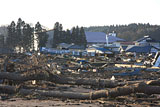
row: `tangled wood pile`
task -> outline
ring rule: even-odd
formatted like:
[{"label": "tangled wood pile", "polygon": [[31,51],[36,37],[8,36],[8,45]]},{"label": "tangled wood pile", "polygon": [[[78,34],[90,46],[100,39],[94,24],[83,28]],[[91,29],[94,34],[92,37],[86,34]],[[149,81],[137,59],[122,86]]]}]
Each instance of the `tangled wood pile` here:
[{"label": "tangled wood pile", "polygon": [[[65,56],[51,55],[38,55],[34,54],[30,56],[23,54],[14,54],[10,55],[1,55],[0,60],[1,67],[0,78],[1,82],[0,86],[0,90],[1,94],[5,94],[9,96],[11,95],[20,97],[33,96],[37,98],[43,97],[56,98],[74,99],[85,100],[92,100],[106,98],[107,101],[113,99],[119,99],[123,97],[127,97],[134,98],[135,104],[138,98],[144,98],[147,103],[147,99],[154,95],[155,101],[160,99],[160,77],[158,71],[154,72],[147,72],[143,69],[141,69],[141,75],[123,76],[117,75],[116,74],[114,78],[110,79],[115,73],[126,72],[132,72],[127,69],[121,69],[115,68],[111,65],[106,64],[108,63],[95,64],[91,62],[79,63],[77,61],[74,57],[69,56],[63,57]],[[160,101],[155,104],[156,106],[160,105]],[[125,98],[126,102],[128,100]],[[89,59],[85,58],[89,61]]]}]

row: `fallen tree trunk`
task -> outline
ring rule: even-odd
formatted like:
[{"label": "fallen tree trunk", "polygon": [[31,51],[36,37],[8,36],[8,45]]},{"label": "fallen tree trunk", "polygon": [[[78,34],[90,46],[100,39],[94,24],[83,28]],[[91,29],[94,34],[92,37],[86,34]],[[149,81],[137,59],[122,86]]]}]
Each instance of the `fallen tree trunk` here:
[{"label": "fallen tree trunk", "polygon": [[21,89],[17,89],[14,87],[10,86],[6,86],[0,85],[0,92],[9,93],[18,93],[22,95],[34,95],[36,94],[42,96],[58,98],[62,98],[77,99],[84,99],[82,100],[90,99],[94,99],[111,97],[115,97],[129,95],[132,93],[137,93],[154,94],[160,94],[160,86],[152,86],[148,85],[145,83],[141,83],[133,85],[130,86],[126,86],[114,88],[110,90],[102,90],[86,93],[70,92],[56,91],[52,91],[48,90],[48,91],[41,90],[37,90]]},{"label": "fallen tree trunk", "polygon": [[0,74],[0,79],[6,79],[16,81],[20,81],[22,82],[32,80],[44,80],[53,82],[59,84],[63,84],[78,85],[88,85],[102,87],[106,87],[111,88],[116,87],[118,86],[118,82],[116,81],[109,80],[103,79],[75,79],[62,76],[60,78],[60,76],[49,73],[44,73],[42,72],[34,74],[28,75],[18,74],[16,73],[2,72]]},{"label": "fallen tree trunk", "polygon": [[5,85],[0,84],[0,93],[2,93],[13,94],[17,92],[17,88],[13,86]]},{"label": "fallen tree trunk", "polygon": [[22,81],[35,80],[45,80],[47,78],[46,75],[45,75],[42,73],[38,73],[35,75],[25,75],[16,73],[4,72],[0,72],[0,79],[6,79],[16,81],[20,81],[24,82]]}]

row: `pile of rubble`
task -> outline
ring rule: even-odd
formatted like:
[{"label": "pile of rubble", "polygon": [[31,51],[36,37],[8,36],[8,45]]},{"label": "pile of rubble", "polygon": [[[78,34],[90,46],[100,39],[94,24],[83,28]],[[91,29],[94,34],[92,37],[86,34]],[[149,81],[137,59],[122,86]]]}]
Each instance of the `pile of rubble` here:
[{"label": "pile of rubble", "polygon": [[[103,57],[85,57],[81,58],[68,55],[47,55],[43,54],[39,55],[35,53],[30,55],[22,54],[1,55],[0,58],[0,92],[1,92],[0,96],[6,96],[0,99],[4,99],[12,97],[21,97],[25,98],[27,97],[40,99],[41,98],[55,98],[87,100],[92,100],[101,99],[101,101],[106,102],[110,101],[113,104],[123,104],[128,105],[139,104],[142,100],[146,102],[146,105],[154,104],[154,106],[160,106],[160,101],[156,101],[160,98],[160,79],[159,81],[160,75],[160,69],[152,69],[147,67],[145,68],[119,68],[114,65],[117,63],[123,64],[122,57],[111,58]],[[136,60],[132,61],[128,64],[134,64]],[[152,102],[148,101],[152,98]],[[122,60],[118,62],[117,60]]]}]

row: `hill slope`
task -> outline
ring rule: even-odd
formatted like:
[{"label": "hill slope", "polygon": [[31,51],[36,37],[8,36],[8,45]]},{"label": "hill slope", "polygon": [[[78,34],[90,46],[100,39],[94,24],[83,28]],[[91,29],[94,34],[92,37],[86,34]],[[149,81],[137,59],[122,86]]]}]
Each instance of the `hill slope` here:
[{"label": "hill slope", "polygon": [[158,25],[142,24],[138,24],[132,23],[134,24],[124,25],[119,25],[113,26],[115,25],[107,26],[93,26],[85,28],[85,31],[96,32],[100,32],[109,33],[113,31],[115,31],[117,34],[117,36],[128,41],[133,41],[138,39],[144,36],[149,35],[155,39],[158,40],[160,40],[160,26]]}]

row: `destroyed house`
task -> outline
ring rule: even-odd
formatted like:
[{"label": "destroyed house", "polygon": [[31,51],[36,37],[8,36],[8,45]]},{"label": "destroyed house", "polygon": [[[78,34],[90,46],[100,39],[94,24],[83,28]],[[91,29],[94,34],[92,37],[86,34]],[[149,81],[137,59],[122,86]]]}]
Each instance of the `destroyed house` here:
[{"label": "destroyed house", "polygon": [[157,47],[149,46],[136,46],[132,45],[134,46],[128,46],[125,51],[125,52],[129,52],[142,53],[154,53],[158,51],[160,49],[155,48]]},{"label": "destroyed house", "polygon": [[155,39],[149,36],[144,36],[144,37],[139,39],[135,41],[135,45],[146,46],[150,45],[160,49],[160,41],[159,40],[155,40]]}]

